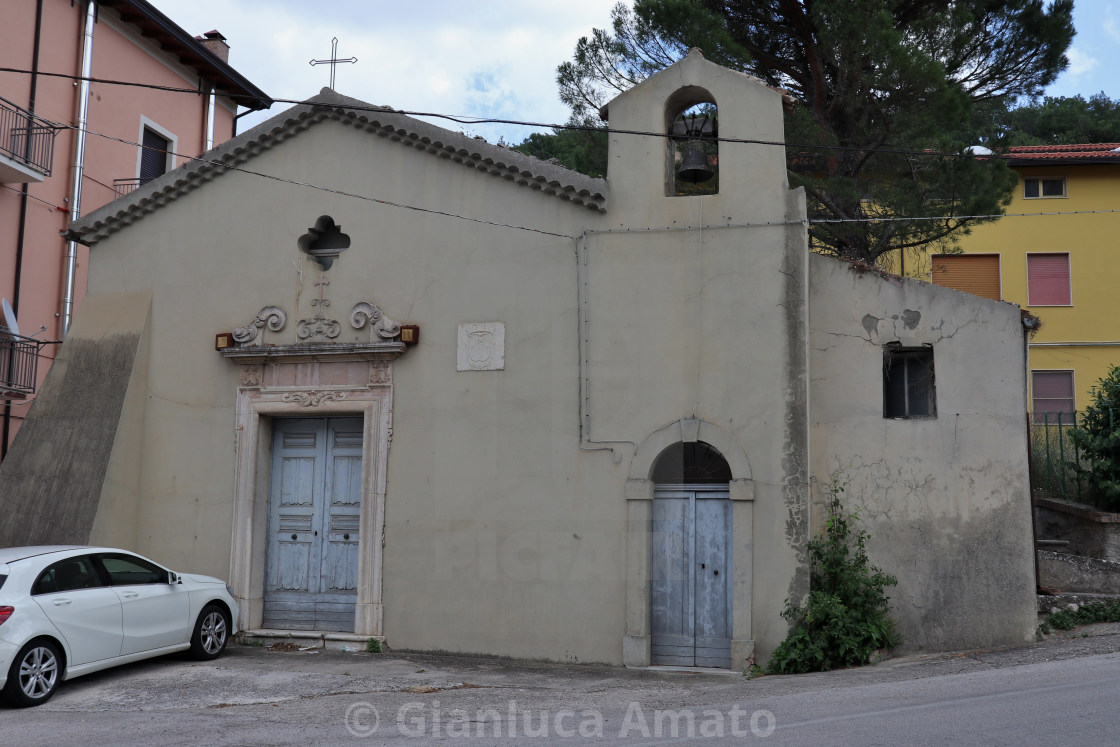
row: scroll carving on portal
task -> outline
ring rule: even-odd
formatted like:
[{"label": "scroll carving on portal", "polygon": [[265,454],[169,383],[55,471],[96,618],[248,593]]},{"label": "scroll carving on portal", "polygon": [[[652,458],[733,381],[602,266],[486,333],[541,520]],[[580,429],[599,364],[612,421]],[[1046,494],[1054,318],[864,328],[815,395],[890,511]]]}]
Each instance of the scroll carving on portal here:
[{"label": "scroll carving on portal", "polygon": [[305,392],[297,392],[285,393],[282,398],[284,402],[289,402],[298,404],[304,407],[317,407],[324,401],[343,401],[346,397],[346,392],[330,391],[309,391]]},{"label": "scroll carving on portal", "polygon": [[374,336],[389,340],[400,333],[400,324],[386,317],[377,306],[369,302],[364,301],[356,304],[351,312],[351,325],[356,329],[360,329],[369,324],[370,328],[370,342],[376,341]]},{"label": "scroll carving on portal", "polygon": [[458,325],[457,371],[482,370],[504,370],[504,344],[505,332],[504,323],[498,322],[489,323],[467,323]]},{"label": "scroll carving on portal", "polygon": [[263,331],[266,326],[271,331],[280,331],[286,325],[286,313],[278,306],[266,306],[260,310],[253,321],[243,327],[236,328],[233,332],[233,339],[242,347],[258,345]]}]

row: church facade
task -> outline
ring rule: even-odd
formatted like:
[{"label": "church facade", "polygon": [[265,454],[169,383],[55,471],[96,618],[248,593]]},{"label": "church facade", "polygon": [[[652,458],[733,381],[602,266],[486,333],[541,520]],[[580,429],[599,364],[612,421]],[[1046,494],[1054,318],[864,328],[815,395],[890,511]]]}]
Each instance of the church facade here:
[{"label": "church facade", "polygon": [[[92,247],[88,296],[35,407],[0,472],[6,543],[85,542],[128,547],[169,565],[229,578],[246,629],[321,631],[383,638],[391,647],[489,653],[556,660],[743,668],[766,660],[789,628],[780,611],[808,591],[807,541],[820,530],[831,485],[840,485],[872,535],[871,559],[900,580],[890,596],[906,650],[940,650],[1022,642],[1034,629],[1034,588],[1025,427],[1024,335],[1018,307],[879,273],[808,252],[804,195],[786,180],[781,93],[692,54],[611,102],[609,177],[598,180],[328,91],[74,223],[71,235]],[[718,169],[718,184],[699,191],[676,181],[690,144],[715,130],[676,128],[683,111],[719,124],[699,167]]]}]

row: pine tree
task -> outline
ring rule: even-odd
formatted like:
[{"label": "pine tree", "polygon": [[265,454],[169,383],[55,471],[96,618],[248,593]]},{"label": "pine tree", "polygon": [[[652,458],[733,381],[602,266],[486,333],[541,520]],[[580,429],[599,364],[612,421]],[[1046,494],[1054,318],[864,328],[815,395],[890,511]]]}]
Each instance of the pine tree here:
[{"label": "pine tree", "polygon": [[1016,183],[1016,175],[999,159],[960,157],[992,114],[992,108],[1022,97],[1036,97],[1069,63],[1064,53],[1073,38],[1072,0],[636,0],[632,10],[621,3],[612,11],[612,31],[598,29],[578,41],[573,59],[557,68],[561,99],[571,108],[573,122],[593,124],[606,101],[682,57],[693,46],[701,48],[707,59],[754,75],[789,92],[797,104],[786,118],[787,154],[791,185],[805,187],[812,224],[809,235],[816,250],[870,263],[888,252],[953,243],[973,226],[1003,212]]}]

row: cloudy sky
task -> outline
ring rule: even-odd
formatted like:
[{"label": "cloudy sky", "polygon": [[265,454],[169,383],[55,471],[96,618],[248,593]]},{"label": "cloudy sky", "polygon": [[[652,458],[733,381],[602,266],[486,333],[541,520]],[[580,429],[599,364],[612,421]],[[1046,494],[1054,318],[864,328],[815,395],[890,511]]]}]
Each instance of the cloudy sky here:
[{"label": "cloudy sky", "polygon": [[[546,122],[564,122],[568,111],[556,98],[555,67],[571,57],[576,41],[596,27],[607,27],[614,0],[420,0],[409,2],[363,0],[152,0],[154,5],[189,32],[196,35],[216,28],[229,39],[231,64],[274,98],[306,99],[330,82],[328,66],[309,66],[309,60],[329,58],[331,37],[339,37],[339,58],[358,57],[357,64],[337,66],[336,88],[339,92],[375,104],[401,109]],[[1102,90],[1113,99],[1120,98],[1120,77],[1115,60],[1120,41],[1120,1],[1076,0],[1075,23],[1079,32],[1069,53],[1071,66],[1048,92],[1052,95],[1091,95]],[[465,128],[494,142],[501,135],[509,142],[520,142],[532,129],[479,125]],[[277,103],[271,112],[245,116],[239,129],[243,131],[284,107]],[[440,120],[439,125],[455,129],[455,124]]]},{"label": "cloudy sky", "polygon": [[[309,66],[309,60],[330,58],[332,36],[339,38],[338,57],[358,57],[358,63],[336,67],[336,91],[362,100],[399,109],[550,122],[566,122],[568,110],[558,101],[554,79],[556,65],[571,57],[577,38],[609,24],[609,13],[616,0],[416,0],[409,2],[368,0],[153,0],[153,5],[194,35],[216,28],[228,38],[231,65],[274,98],[306,99],[329,83],[329,66]],[[495,141],[500,134],[517,143],[533,130],[526,128],[494,129],[480,126],[467,129]],[[245,116],[239,130],[257,123],[267,116]],[[455,128],[452,122],[441,121],[440,126]],[[281,112],[283,105],[276,104],[271,113]]]}]

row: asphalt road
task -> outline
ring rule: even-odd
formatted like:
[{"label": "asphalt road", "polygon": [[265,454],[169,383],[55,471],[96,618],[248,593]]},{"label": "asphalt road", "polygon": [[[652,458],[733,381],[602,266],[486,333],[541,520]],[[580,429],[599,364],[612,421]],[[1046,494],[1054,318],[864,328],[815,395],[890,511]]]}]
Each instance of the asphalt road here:
[{"label": "asphalt road", "polygon": [[171,656],[68,681],[45,706],[23,710],[0,707],[0,733],[5,744],[48,745],[88,743],[174,745],[190,742],[245,745],[394,744],[670,744],[683,741],[713,744],[830,745],[1054,744],[1102,745],[1120,742],[1120,634],[1050,641],[1012,649],[896,658],[873,667],[801,676],[767,676],[750,680],[737,676],[630,670],[610,667],[537,664],[479,657],[328,652],[286,652],[237,645],[218,661],[202,664]]}]

